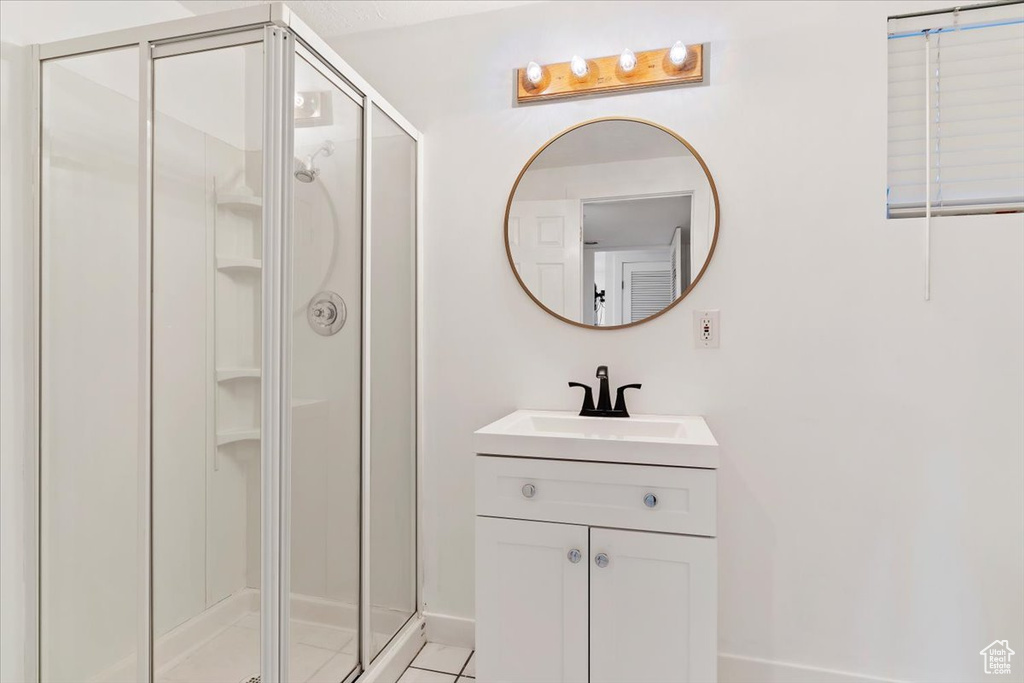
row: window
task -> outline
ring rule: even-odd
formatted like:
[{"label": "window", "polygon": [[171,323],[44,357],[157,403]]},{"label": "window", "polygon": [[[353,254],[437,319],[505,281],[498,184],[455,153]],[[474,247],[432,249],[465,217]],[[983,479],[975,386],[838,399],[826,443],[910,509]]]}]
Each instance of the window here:
[{"label": "window", "polygon": [[887,210],[889,218],[924,216],[928,196],[932,215],[1024,212],[1024,2],[983,5],[890,18],[888,24],[888,167]]}]

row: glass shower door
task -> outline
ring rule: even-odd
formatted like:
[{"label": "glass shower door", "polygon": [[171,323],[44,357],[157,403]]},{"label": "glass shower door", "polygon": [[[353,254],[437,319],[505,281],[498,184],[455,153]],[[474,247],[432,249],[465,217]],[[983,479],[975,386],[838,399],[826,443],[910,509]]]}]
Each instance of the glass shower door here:
[{"label": "glass shower door", "polygon": [[341,81],[298,53],[295,57],[293,219],[290,234],[291,301],[289,358],[291,415],[290,450],[284,462],[290,487],[286,521],[290,532],[290,548],[286,548],[289,580],[288,680],[336,683],[345,679],[358,665],[360,565],[362,306],[362,107]]},{"label": "glass shower door", "polygon": [[137,626],[140,499],[140,464],[145,413],[140,360],[143,356],[140,305],[145,295],[140,284],[138,48],[125,48],[46,61],[42,67],[41,245],[40,558],[40,660],[42,681],[137,681],[139,644]]},{"label": "glass shower door", "polygon": [[263,129],[263,44],[256,42],[223,48],[176,54],[153,60],[153,177],[152,496],[154,681],[243,681],[260,674],[261,504],[262,195]]},{"label": "glass shower door", "polygon": [[416,141],[375,104],[371,107],[370,258],[370,293],[369,339],[372,346],[370,362],[369,506],[368,571],[369,635],[368,662],[380,652],[416,611],[416,314]]}]

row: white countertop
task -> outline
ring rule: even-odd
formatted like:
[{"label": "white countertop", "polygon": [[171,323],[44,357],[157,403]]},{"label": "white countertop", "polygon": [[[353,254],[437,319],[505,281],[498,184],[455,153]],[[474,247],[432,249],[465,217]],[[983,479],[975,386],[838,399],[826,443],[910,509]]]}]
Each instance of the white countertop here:
[{"label": "white countertop", "polygon": [[633,415],[628,418],[581,417],[574,411],[518,410],[474,432],[474,449],[478,454],[689,467],[716,469],[718,465],[718,444],[702,416]]}]

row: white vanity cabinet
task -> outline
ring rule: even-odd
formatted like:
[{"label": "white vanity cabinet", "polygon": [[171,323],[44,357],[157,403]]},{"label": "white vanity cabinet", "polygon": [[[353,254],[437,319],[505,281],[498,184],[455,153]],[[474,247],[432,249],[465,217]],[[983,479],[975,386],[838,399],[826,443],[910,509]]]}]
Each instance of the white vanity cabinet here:
[{"label": "white vanity cabinet", "polygon": [[[476,628],[477,672],[480,683],[574,683],[715,682],[717,654],[717,604],[716,477],[717,452],[681,448],[680,466],[667,465],[663,454],[650,457],[658,464],[644,464],[644,447],[634,449],[618,463],[606,453],[593,462],[566,443],[568,459],[535,454],[546,450],[513,440],[489,439],[484,430],[476,434]],[[505,452],[514,448],[526,455]]]},{"label": "white vanity cabinet", "polygon": [[496,518],[477,517],[477,674],[481,682],[563,681],[576,683],[588,681],[589,528],[581,526]]}]

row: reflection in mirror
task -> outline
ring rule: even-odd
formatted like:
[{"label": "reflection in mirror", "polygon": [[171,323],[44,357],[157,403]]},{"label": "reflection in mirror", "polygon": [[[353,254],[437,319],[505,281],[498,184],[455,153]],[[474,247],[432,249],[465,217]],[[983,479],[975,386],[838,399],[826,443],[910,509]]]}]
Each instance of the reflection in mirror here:
[{"label": "reflection in mirror", "polygon": [[521,284],[537,303],[564,320],[583,326],[616,327],[639,323],[660,314],[679,301],[699,278],[711,256],[717,234],[718,202],[713,182],[702,161],[680,137],[656,125],[638,120],[614,119],[586,123],[561,134],[538,152],[521,174],[510,199],[506,222],[506,238],[509,260]]}]

